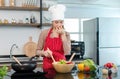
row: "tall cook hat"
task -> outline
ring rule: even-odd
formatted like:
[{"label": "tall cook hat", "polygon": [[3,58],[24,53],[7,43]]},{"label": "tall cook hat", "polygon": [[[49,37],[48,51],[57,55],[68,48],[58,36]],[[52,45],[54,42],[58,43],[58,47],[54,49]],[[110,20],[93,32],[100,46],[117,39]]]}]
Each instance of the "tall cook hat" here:
[{"label": "tall cook hat", "polygon": [[51,14],[51,19],[52,21],[57,20],[64,20],[64,13],[66,9],[66,7],[65,6],[61,4],[59,4],[51,6],[48,10]]}]

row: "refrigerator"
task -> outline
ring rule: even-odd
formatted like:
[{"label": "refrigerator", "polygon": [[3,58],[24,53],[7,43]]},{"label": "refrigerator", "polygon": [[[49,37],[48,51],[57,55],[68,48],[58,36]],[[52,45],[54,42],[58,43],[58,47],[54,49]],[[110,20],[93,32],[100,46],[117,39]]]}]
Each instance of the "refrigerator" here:
[{"label": "refrigerator", "polygon": [[[90,24],[94,24],[95,29],[95,33],[94,36],[95,34],[94,38],[95,36],[94,41],[95,43],[93,44],[96,44],[96,48],[93,50],[96,50],[96,54],[96,58],[97,64],[102,65],[103,65],[108,62],[112,62],[118,65],[120,65],[120,18],[110,17],[98,17],[100,18],[95,18],[87,21],[83,23],[85,23],[94,22]],[[92,25],[84,24],[84,26],[82,27],[86,27],[86,26],[90,28],[91,26],[93,27]],[[94,57],[95,55],[94,56],[95,52],[93,53]],[[89,40],[91,39],[86,39]],[[87,28],[83,28],[85,29]]]},{"label": "refrigerator", "polygon": [[97,57],[96,56],[97,52],[96,54],[97,50],[96,52],[97,46],[96,45],[97,41],[96,43],[96,38],[97,26],[96,28],[97,23],[97,19],[95,18],[96,19],[92,19],[83,21],[83,38],[85,49],[85,53],[84,57],[88,58],[92,58],[96,63],[97,61],[96,62],[97,58],[96,60]]}]

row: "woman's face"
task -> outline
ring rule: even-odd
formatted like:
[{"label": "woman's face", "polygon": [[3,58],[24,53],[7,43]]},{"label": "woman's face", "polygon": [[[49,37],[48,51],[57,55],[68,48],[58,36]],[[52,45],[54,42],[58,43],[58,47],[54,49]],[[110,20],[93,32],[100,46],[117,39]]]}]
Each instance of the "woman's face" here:
[{"label": "woman's face", "polygon": [[52,24],[53,28],[57,28],[58,27],[63,26],[64,21],[62,20],[54,20],[56,21],[52,21]]}]

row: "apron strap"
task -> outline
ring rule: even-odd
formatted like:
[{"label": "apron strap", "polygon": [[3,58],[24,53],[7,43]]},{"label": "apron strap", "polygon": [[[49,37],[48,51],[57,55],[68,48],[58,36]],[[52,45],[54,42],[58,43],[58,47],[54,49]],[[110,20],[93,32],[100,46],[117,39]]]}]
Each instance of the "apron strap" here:
[{"label": "apron strap", "polygon": [[49,33],[48,31],[48,36],[46,37],[50,37],[50,36],[52,29],[51,27]]}]

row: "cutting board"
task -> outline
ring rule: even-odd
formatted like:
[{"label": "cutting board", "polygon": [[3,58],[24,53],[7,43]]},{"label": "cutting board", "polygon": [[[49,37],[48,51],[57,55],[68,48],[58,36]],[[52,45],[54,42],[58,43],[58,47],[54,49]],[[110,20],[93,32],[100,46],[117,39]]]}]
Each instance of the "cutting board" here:
[{"label": "cutting board", "polygon": [[32,57],[36,55],[37,44],[36,43],[32,41],[32,37],[29,37],[29,41],[24,45],[24,49],[25,55],[31,58]]}]

